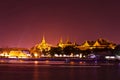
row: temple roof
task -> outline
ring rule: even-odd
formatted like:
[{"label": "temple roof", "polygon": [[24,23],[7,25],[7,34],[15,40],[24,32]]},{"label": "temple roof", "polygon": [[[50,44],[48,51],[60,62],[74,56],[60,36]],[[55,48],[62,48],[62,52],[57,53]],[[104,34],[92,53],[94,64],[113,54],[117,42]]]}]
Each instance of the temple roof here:
[{"label": "temple roof", "polygon": [[51,45],[47,43],[44,36],[43,37],[40,43],[35,45],[34,48],[37,48],[41,50],[46,49],[50,49],[50,47]]},{"label": "temple roof", "polygon": [[114,48],[116,44],[113,43],[107,40],[100,38],[95,41],[86,41],[80,46],[83,47],[91,47],[92,50],[92,46],[94,48],[95,47],[99,47],[104,48],[105,47],[109,47],[113,49]]}]

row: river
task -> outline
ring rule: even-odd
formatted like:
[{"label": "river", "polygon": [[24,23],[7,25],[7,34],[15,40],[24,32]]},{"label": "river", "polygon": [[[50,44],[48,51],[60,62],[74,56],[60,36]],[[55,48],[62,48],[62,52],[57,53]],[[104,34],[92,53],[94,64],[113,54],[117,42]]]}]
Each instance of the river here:
[{"label": "river", "polygon": [[27,64],[0,64],[0,80],[120,80],[120,66],[74,66],[70,65],[72,66],[60,65],[43,65]]}]

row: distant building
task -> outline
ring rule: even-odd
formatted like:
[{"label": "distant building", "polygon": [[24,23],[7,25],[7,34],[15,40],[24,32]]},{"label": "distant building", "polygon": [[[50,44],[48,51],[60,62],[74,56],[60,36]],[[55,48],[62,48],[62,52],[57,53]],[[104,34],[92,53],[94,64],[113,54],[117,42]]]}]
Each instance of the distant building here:
[{"label": "distant building", "polygon": [[58,44],[58,47],[65,48],[63,47],[70,46],[76,46],[76,43],[75,42],[73,43],[69,41],[69,39],[67,39],[67,41],[64,43],[62,39],[63,38],[61,38]]},{"label": "distant building", "polygon": [[43,38],[41,42],[42,43],[40,43],[34,46],[37,48],[41,50],[41,51],[46,50],[46,51],[50,50],[51,45],[47,43],[46,42],[45,37],[44,39],[44,35]]},{"label": "distant building", "polygon": [[114,49],[116,46],[117,45],[107,40],[100,38],[95,41],[86,41],[81,45],[77,47],[82,50],[93,49],[97,48],[100,49],[104,49],[105,48]]},{"label": "distant building", "polygon": [[[58,45],[53,47],[62,47],[60,48],[65,49],[65,47],[70,46],[71,46],[75,48],[77,48],[83,51],[85,51],[87,52],[82,52],[84,53],[80,52],[79,56],[80,54],[83,55],[85,54],[83,53],[87,54],[85,53],[89,54],[88,53],[86,50],[90,50],[99,49],[103,50],[104,49],[114,49],[116,46],[117,45],[107,40],[100,38],[95,41],[85,41],[83,44],[79,45],[77,45],[74,41],[73,43],[68,40],[70,39],[65,40],[67,41],[65,42],[64,43],[61,37],[60,40],[58,44],[56,44]],[[50,57],[49,51],[53,46],[47,43],[44,37],[44,35],[40,43],[35,45],[35,46],[31,48],[30,52],[31,52],[33,57],[39,58],[40,57],[48,57],[49,56]],[[101,53],[101,56],[103,54],[109,54],[112,52],[108,51],[104,50],[106,51],[102,52],[102,53],[98,51],[98,52],[95,53]]]},{"label": "distant building", "polygon": [[33,47],[32,47],[30,51],[33,55],[35,57],[41,57],[42,54],[43,56],[45,51],[46,52],[50,50],[51,49],[51,45],[47,43],[43,35],[42,41],[38,44],[37,44]]},{"label": "distant building", "polygon": [[5,58],[27,58],[31,57],[29,50],[25,48],[1,48],[1,52],[0,50],[1,54],[0,52],[0,57]]}]

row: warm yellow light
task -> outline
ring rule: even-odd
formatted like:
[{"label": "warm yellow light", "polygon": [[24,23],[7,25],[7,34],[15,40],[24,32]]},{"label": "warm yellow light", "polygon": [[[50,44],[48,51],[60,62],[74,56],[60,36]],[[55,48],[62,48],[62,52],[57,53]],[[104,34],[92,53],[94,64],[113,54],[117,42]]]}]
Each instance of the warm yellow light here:
[{"label": "warm yellow light", "polygon": [[0,60],[1,63],[6,62],[4,60]]},{"label": "warm yellow light", "polygon": [[82,58],[82,54],[80,54],[80,58]]},{"label": "warm yellow light", "polygon": [[20,60],[21,63],[25,61],[21,60]]},{"label": "warm yellow light", "polygon": [[34,61],[35,64],[38,64],[38,61]]},{"label": "warm yellow light", "polygon": [[36,53],[33,55],[36,57],[38,57],[38,54]]},{"label": "warm yellow light", "polygon": [[79,63],[81,64],[84,63],[80,61]]},{"label": "warm yellow light", "polygon": [[46,60],[46,63],[49,63],[49,60]]},{"label": "warm yellow light", "polygon": [[4,56],[4,54],[0,54],[0,56]]},{"label": "warm yellow light", "polygon": [[73,60],[72,62],[71,60],[70,64],[74,64]]},{"label": "warm yellow light", "polygon": [[9,55],[5,55],[8,56],[10,58],[28,58],[27,54],[22,52],[23,51],[18,51],[20,50],[16,51],[10,51]]}]

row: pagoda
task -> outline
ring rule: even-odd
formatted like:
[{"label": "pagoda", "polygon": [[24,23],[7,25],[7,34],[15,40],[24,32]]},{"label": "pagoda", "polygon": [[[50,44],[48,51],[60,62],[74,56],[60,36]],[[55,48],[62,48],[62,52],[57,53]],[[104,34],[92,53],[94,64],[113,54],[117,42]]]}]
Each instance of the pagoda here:
[{"label": "pagoda", "polygon": [[107,40],[100,38],[95,41],[86,41],[81,45],[77,47],[82,50],[93,49],[97,48],[100,49],[104,49],[105,48],[114,49],[116,46],[117,45]]},{"label": "pagoda", "polygon": [[73,43],[69,41],[69,40],[68,38],[64,44],[62,38],[60,38],[60,40],[58,44],[59,47],[63,48],[67,46],[75,46],[76,45],[75,42]]},{"label": "pagoda", "polygon": [[36,47],[37,48],[41,50],[41,51],[46,50],[50,50],[50,45],[47,43],[46,42],[45,37],[44,39],[44,35],[41,42],[42,43],[37,44]]},{"label": "pagoda", "polygon": [[107,48],[114,49],[116,46],[117,45],[107,40],[100,38],[98,39],[97,39],[93,45],[93,48],[102,48],[100,49],[104,48]]},{"label": "pagoda", "polygon": [[35,46],[31,48],[31,52],[35,57],[39,57],[43,54],[51,49],[51,45],[47,43],[44,37],[44,35],[40,43],[35,45]]}]

